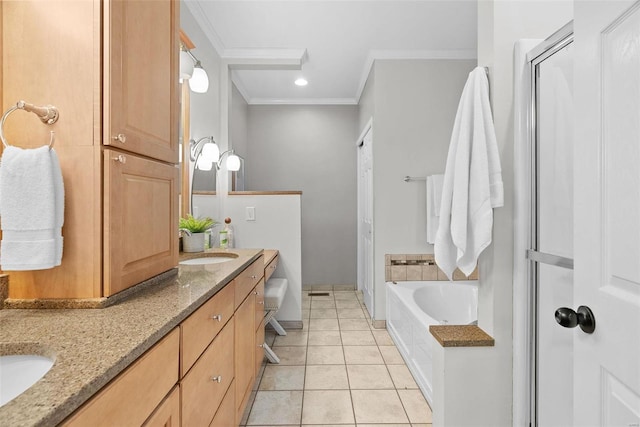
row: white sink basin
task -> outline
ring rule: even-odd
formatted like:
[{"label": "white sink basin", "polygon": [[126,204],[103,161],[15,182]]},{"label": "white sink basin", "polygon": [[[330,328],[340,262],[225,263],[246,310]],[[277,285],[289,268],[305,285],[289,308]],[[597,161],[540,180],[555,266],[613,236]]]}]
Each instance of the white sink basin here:
[{"label": "white sink basin", "polygon": [[5,355],[0,357],[0,388],[0,406],[2,406],[16,397],[25,391],[39,380],[50,370],[53,365],[54,361],[50,358],[38,355]]},{"label": "white sink basin", "polygon": [[183,265],[204,265],[222,263],[230,261],[237,258],[237,256],[233,257],[229,256],[230,257],[222,256],[215,256],[213,257],[207,257],[195,258],[183,261],[178,264]]}]

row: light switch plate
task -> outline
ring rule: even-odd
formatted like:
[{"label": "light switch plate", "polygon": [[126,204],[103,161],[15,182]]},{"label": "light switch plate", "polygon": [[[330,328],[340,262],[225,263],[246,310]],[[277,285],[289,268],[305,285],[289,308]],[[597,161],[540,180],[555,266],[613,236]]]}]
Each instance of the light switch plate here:
[{"label": "light switch plate", "polygon": [[246,207],[246,220],[249,221],[255,221],[255,207]]}]

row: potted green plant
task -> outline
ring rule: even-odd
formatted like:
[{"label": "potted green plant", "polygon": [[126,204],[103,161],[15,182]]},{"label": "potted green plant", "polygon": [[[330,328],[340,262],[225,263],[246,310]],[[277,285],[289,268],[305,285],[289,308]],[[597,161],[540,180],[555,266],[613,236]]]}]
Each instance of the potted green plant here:
[{"label": "potted green plant", "polygon": [[200,252],[204,251],[204,242],[205,232],[216,225],[216,221],[209,217],[196,218],[189,214],[187,214],[186,218],[180,218],[179,223],[179,228],[183,233],[183,252]]}]

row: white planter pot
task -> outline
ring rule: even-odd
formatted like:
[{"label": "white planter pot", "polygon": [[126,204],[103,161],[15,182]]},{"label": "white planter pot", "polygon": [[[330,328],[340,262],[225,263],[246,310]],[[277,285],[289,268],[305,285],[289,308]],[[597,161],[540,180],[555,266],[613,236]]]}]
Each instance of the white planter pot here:
[{"label": "white planter pot", "polygon": [[183,252],[200,252],[204,251],[204,241],[205,233],[193,233],[188,236],[185,232],[182,237],[183,243]]}]

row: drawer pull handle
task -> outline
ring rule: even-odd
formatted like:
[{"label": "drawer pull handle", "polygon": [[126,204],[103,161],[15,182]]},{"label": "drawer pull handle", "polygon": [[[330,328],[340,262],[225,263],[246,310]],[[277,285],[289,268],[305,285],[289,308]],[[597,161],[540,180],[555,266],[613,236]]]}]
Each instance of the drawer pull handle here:
[{"label": "drawer pull handle", "polygon": [[277,265],[273,265],[269,268],[276,269],[277,267]]},{"label": "drawer pull handle", "polygon": [[254,295],[256,295],[256,296],[261,294],[257,291],[254,291]]},{"label": "drawer pull handle", "polygon": [[125,158],[127,157],[121,154],[119,155],[114,157],[111,159],[119,163],[126,164],[127,159]]},{"label": "drawer pull handle", "polygon": [[125,143],[126,141],[126,135],[125,135],[121,133],[117,135],[112,137],[112,139],[121,143]]},{"label": "drawer pull handle", "polygon": [[264,344],[259,344],[258,347],[260,348],[264,348]]},{"label": "drawer pull handle", "polygon": [[221,383],[222,379],[223,378],[219,375],[217,376],[212,376],[211,379],[214,383],[215,382]]},{"label": "drawer pull handle", "polygon": [[218,314],[219,315],[212,315],[211,318],[213,320],[218,320],[216,321],[221,322],[222,319],[222,315]]},{"label": "drawer pull handle", "polygon": [[256,275],[252,275],[251,278],[251,279],[255,279],[258,277]]},{"label": "drawer pull handle", "polygon": [[256,303],[264,305],[264,301],[259,301]]}]

